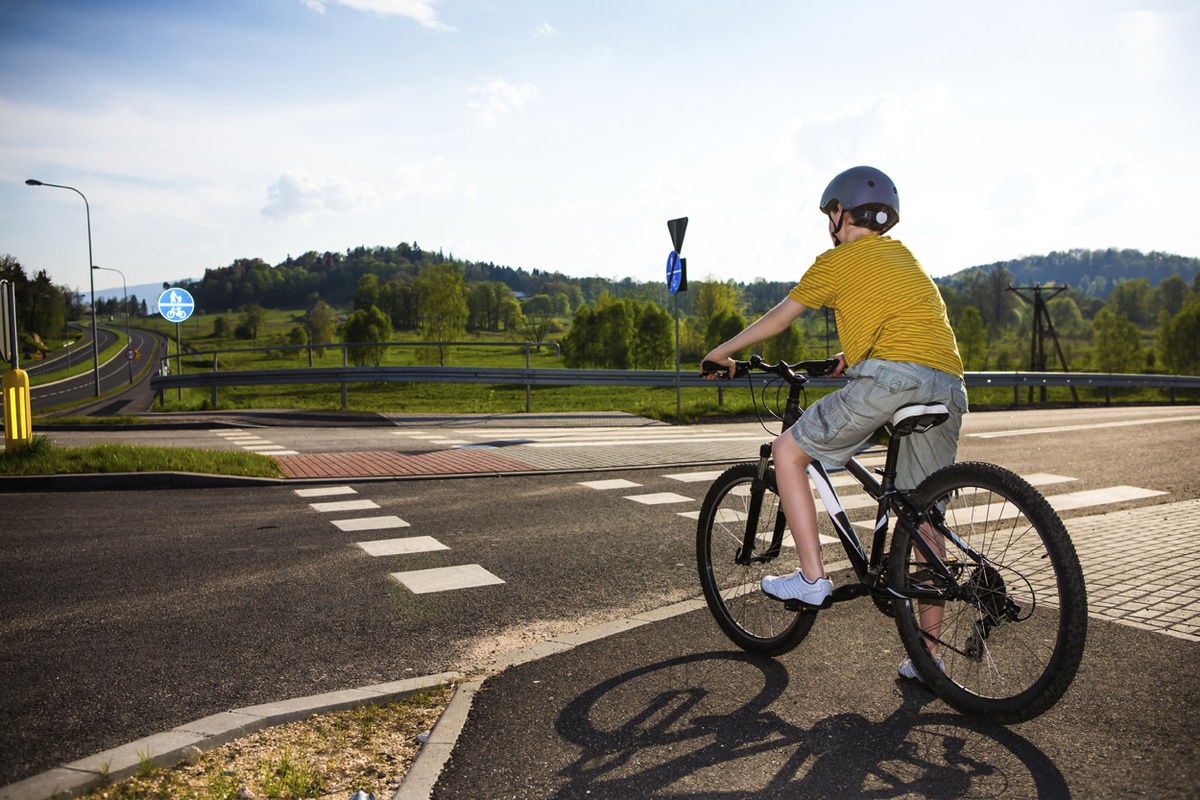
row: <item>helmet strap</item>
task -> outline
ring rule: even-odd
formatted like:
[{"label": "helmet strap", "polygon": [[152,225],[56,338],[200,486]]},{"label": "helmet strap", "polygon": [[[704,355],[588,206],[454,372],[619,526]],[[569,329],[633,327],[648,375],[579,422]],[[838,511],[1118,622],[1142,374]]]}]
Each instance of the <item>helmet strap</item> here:
[{"label": "helmet strap", "polygon": [[[839,215],[831,233],[835,247],[839,246],[842,243],[837,234],[839,233],[843,226],[845,218],[846,210],[842,207],[839,211]],[[832,221],[832,214],[830,214],[830,218]]]}]

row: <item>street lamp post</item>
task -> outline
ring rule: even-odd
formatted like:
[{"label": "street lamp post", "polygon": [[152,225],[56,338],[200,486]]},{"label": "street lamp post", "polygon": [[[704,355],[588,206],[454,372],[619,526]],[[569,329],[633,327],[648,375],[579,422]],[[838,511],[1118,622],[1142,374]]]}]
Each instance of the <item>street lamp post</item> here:
[{"label": "street lamp post", "polygon": [[[100,397],[100,388],[99,357],[94,284],[94,270],[89,269],[92,313],[92,341],[94,388],[95,397]],[[90,229],[90,208],[86,196],[80,191],[74,187],[43,182],[33,179],[29,179],[24,182],[30,186],[43,186],[66,189],[76,193],[84,200],[87,225],[89,256],[89,267],[91,267],[93,259],[91,230]]]},{"label": "street lamp post", "polygon": [[115,272],[121,276],[123,288],[123,306],[126,319],[125,323],[127,338],[126,360],[128,365],[129,382],[131,386],[133,382],[133,371],[132,356],[133,350],[130,329],[128,299],[127,286],[125,276],[121,270],[113,268],[108,268],[96,265],[92,265],[92,270],[102,270]]}]

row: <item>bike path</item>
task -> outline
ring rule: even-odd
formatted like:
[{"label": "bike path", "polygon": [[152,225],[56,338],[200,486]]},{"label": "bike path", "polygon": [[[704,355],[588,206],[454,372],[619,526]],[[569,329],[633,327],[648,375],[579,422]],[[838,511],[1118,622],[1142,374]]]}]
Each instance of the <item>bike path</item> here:
[{"label": "bike path", "polygon": [[1196,643],[1093,619],[1083,666],[1067,695],[1044,716],[1016,726],[995,726],[954,712],[920,685],[895,676],[903,652],[892,623],[863,598],[824,611],[804,643],[775,660],[744,654],[727,641],[705,609],[686,604],[659,614],[627,619],[508,656],[503,672],[461,688],[396,798],[593,798],[938,797],[1189,798],[1200,790],[1199,724],[1193,710],[1200,699]]}]

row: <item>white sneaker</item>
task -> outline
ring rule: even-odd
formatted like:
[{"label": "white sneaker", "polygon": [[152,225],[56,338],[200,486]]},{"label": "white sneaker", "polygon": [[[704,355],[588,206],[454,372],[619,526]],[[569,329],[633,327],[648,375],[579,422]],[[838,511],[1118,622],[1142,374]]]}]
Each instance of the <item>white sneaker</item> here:
[{"label": "white sneaker", "polygon": [[826,578],[819,578],[812,582],[808,581],[798,568],[793,574],[779,577],[771,576],[764,577],[761,582],[763,592],[774,599],[785,601],[796,600],[807,606],[820,607],[825,605],[832,592],[832,583]]},{"label": "white sneaker", "polygon": [[[898,674],[902,677],[908,679],[917,680],[924,683],[915,669],[910,658],[906,657],[900,664],[898,668]],[[944,661],[941,656],[937,656],[936,660],[938,667],[944,671],[945,667]]]}]

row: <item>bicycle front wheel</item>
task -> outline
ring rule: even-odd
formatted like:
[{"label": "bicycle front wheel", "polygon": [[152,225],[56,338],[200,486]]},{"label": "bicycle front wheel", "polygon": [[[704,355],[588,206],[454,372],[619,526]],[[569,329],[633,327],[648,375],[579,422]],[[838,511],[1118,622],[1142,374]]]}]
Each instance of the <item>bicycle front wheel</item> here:
[{"label": "bicycle front wheel", "polygon": [[768,489],[764,492],[751,554],[739,564],[738,554],[745,541],[751,501],[751,487],[758,464],[748,463],[731,467],[714,482],[703,503],[697,530],[697,560],[700,580],[708,606],[721,628],[732,641],[746,651],[776,656],[794,648],[810,630],[816,615],[787,610],[782,602],[769,598],[761,591],[760,583],[763,576],[789,574],[799,567],[799,560],[789,532],[785,528],[778,548],[772,548],[777,517],[782,515],[772,473],[768,475]]},{"label": "bicycle front wheel", "polygon": [[988,463],[958,463],[933,473],[913,493],[914,503],[933,518],[940,514],[957,541],[923,526],[923,535],[954,577],[956,586],[950,586],[930,569],[910,530],[898,526],[889,559],[891,585],[899,591],[917,588],[946,590],[945,601],[893,600],[900,637],[919,675],[942,699],[959,710],[1002,723],[1022,722],[1045,712],[1065,693],[1076,673],[1083,654],[1087,624],[1087,606],[1082,572],[1073,546],[1060,519],[1038,491],[1014,473]]}]

